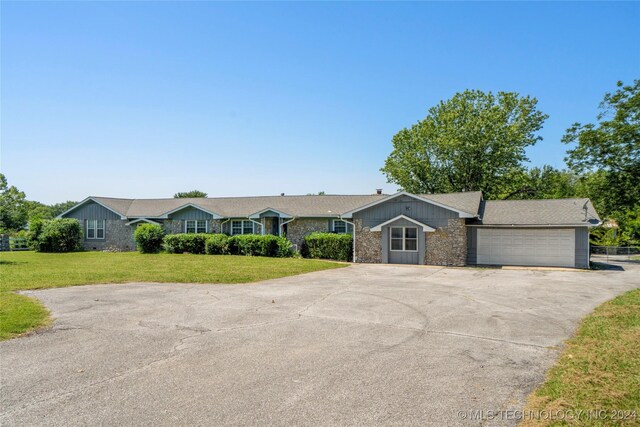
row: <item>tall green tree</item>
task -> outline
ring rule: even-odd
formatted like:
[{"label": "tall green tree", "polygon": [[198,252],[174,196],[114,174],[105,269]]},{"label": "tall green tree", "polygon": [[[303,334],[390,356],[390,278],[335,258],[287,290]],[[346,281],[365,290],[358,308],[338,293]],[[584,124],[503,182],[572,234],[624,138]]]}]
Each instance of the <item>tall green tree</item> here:
[{"label": "tall green tree", "polygon": [[207,193],[197,190],[191,190],[193,191],[183,192],[179,192],[173,195],[174,198],[205,198],[209,195]]},{"label": "tall green tree", "polygon": [[569,167],[579,174],[595,173],[599,172],[606,183],[607,193],[603,201],[604,214],[608,215],[615,212],[624,213],[640,203],[640,80],[635,80],[632,85],[625,85],[621,82],[617,83],[617,90],[612,93],[606,93],[600,105],[600,112],[597,116],[597,123],[582,124],[576,123],[568,129],[562,140],[565,144],[574,144],[574,148],[567,151],[566,161]]},{"label": "tall green tree", "polygon": [[14,186],[9,186],[5,175],[0,173],[0,232],[5,231],[16,231],[22,229],[27,225],[28,209],[25,193],[19,190]]},{"label": "tall green tree", "polygon": [[405,190],[415,193],[431,193],[482,190],[486,198],[495,198],[514,190],[511,185],[514,176],[522,174],[527,160],[525,149],[542,139],[537,133],[548,116],[537,109],[537,99],[511,92],[500,92],[496,94],[474,90],[467,90],[431,108],[425,118],[409,128],[403,129],[392,138],[393,149],[381,171],[386,175],[389,182],[397,184]]},{"label": "tall green tree", "polygon": [[511,184],[511,189],[506,193],[499,196],[500,199],[551,199],[575,197],[579,197],[579,185],[580,177],[571,171],[561,170],[546,165],[542,167],[535,167],[528,169],[513,177]]}]

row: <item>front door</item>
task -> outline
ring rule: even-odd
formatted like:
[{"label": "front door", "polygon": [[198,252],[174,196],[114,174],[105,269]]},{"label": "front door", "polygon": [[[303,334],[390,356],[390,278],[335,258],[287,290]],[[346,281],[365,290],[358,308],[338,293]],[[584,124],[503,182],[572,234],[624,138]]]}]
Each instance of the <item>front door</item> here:
[{"label": "front door", "polygon": [[388,262],[392,264],[419,264],[418,227],[399,227],[390,227],[389,234],[389,249]]}]

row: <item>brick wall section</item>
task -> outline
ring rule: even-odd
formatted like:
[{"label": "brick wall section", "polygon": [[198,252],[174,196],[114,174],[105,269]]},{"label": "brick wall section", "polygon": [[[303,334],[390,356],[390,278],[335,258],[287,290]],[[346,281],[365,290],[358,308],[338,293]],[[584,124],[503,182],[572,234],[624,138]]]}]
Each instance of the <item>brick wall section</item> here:
[{"label": "brick wall section", "polygon": [[328,232],[328,220],[325,218],[316,219],[312,218],[304,218],[300,219],[296,219],[287,224],[287,233],[286,237],[300,250],[303,239],[305,236],[314,232]]},{"label": "brick wall section", "polygon": [[[121,220],[106,220],[105,227],[105,239],[83,239],[83,246],[85,250],[114,251],[131,251],[135,250],[135,244],[133,236],[134,227],[126,225],[126,221]],[[86,220],[80,221],[83,232],[86,236]]]},{"label": "brick wall section", "polygon": [[354,219],[356,233],[355,250],[355,257],[354,262],[371,263],[382,263],[382,243],[381,232],[371,232],[368,227],[362,227],[362,219]]},{"label": "brick wall section", "polygon": [[464,266],[466,262],[467,244],[467,233],[464,219],[448,219],[448,226],[439,228],[434,232],[426,232],[426,247],[424,263],[430,265]]}]

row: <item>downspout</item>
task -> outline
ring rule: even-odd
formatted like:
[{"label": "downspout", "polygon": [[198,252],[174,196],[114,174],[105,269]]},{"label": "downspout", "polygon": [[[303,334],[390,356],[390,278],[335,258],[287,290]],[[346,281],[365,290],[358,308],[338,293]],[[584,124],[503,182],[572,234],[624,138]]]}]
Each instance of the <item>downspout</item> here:
[{"label": "downspout", "polygon": [[[225,233],[223,232],[224,228],[223,227],[225,223],[230,221],[232,219],[230,218],[226,219],[226,220],[221,222],[220,225],[220,233],[223,234]],[[230,232],[229,234],[231,234]]]},{"label": "downspout", "polygon": [[283,231],[283,226],[295,220],[297,218],[293,217],[288,221],[282,222],[279,227],[279,235],[281,238]]},{"label": "downspout", "polygon": [[353,262],[357,262],[356,259],[356,238],[355,234],[356,230],[355,223],[352,222],[345,219],[341,216],[340,215],[340,220],[341,220],[348,224],[352,225],[352,242]]},{"label": "downspout", "polygon": [[264,227],[262,223],[254,220],[250,218],[248,218],[249,220],[255,224],[258,224],[260,226],[261,230],[261,235],[264,235]]}]

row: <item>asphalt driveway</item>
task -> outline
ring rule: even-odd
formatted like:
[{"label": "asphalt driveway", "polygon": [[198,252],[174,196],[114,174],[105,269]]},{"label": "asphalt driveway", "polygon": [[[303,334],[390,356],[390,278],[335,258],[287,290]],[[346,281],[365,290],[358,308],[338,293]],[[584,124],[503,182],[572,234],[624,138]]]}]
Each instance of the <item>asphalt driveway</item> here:
[{"label": "asphalt driveway", "polygon": [[[393,425],[479,425],[458,415],[460,410],[521,410],[526,395],[543,379],[545,370],[552,364],[563,341],[573,333],[579,319],[601,303],[626,290],[640,286],[640,267],[628,264],[625,271],[596,272],[458,269],[369,265],[357,266],[246,285],[131,284],[86,286],[30,292],[52,309],[55,321],[50,330],[0,343],[1,370],[0,417],[1,425],[84,425],[88,424],[159,425],[343,425],[364,424]],[[507,425],[515,422],[495,419],[483,425]]]}]

